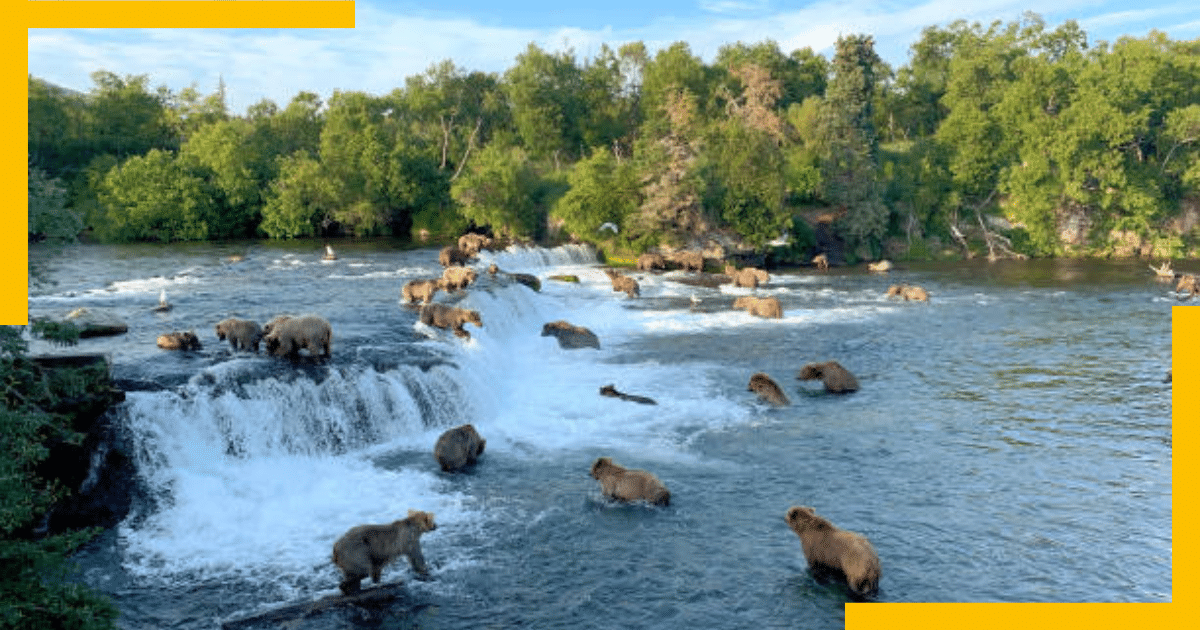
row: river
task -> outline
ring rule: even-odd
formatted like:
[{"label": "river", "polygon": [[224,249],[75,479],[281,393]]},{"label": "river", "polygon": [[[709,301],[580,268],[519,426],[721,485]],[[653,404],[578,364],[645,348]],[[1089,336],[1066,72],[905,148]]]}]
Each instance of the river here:
[{"label": "river", "polygon": [[[385,569],[384,582],[404,580],[409,594],[390,607],[332,612],[302,620],[295,628],[841,628],[848,594],[835,584],[814,582],[784,514],[799,504],[871,539],[883,563],[879,602],[1163,602],[1172,593],[1172,442],[1170,369],[1172,286],[1155,280],[1143,261],[1043,261],[907,263],[882,276],[857,268],[779,270],[759,289],[697,286],[688,272],[636,273],[642,297],[615,293],[591,249],[577,245],[481,253],[477,285],[436,299],[479,311],[484,324],[467,341],[417,322],[417,311],[399,300],[405,281],[440,275],[436,250],[365,241],[336,243],[339,260],[326,262],[312,242],[69,247],[52,255],[30,251],[44,281],[30,290],[31,315],[62,313],[80,306],[113,312],[129,322],[129,333],[60,350],[35,341],[33,351],[109,353],[127,398],[115,412],[138,469],[138,498],[132,515],[77,556],[86,582],[114,597],[127,629],[210,629],[227,620],[335,593],[339,575],[329,559],[332,543],[352,525],[391,522],[413,508],[433,512],[439,529],[421,537],[433,579],[417,581],[404,560]],[[264,322],[279,313],[322,315],[334,328],[333,359],[320,365],[232,351],[212,331],[216,321],[233,316]],[[598,455],[655,473],[672,492],[669,508],[605,502],[588,469]],[[443,474],[431,454],[440,432],[470,421],[488,442],[479,464],[467,474]],[[856,374],[861,390],[835,396],[794,376],[804,363],[833,359]],[[566,350],[540,332],[543,324],[560,318],[595,331],[602,348]],[[759,319],[730,307],[740,295],[775,296],[785,308],[782,320]],[[791,404],[776,409],[761,402],[745,386],[754,372],[765,372],[782,386]],[[195,329],[204,349],[186,354],[157,349],[157,334]],[[490,278],[482,271],[490,264],[540,278],[541,291]],[[899,282],[921,285],[932,295],[928,304],[887,299],[886,287]],[[659,403],[645,406],[597,394],[606,384]],[[165,314],[151,311],[164,289],[174,308]],[[578,275],[578,284],[550,279],[562,274]]]}]

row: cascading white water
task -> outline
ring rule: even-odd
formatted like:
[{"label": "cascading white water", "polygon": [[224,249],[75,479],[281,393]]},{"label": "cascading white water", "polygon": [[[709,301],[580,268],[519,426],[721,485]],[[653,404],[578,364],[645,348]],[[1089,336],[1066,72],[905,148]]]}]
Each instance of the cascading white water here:
[{"label": "cascading white water", "polygon": [[[171,579],[206,576],[264,577],[283,588],[333,588],[328,553],[333,540],[352,525],[401,518],[410,508],[433,511],[443,532],[430,542],[447,563],[471,562],[471,549],[454,549],[453,532],[468,532],[495,515],[447,486],[430,453],[438,435],[449,427],[472,421],[488,440],[488,456],[533,458],[596,448],[636,448],[650,458],[678,459],[690,433],[672,431],[672,426],[714,426],[746,419],[745,406],[711,394],[712,386],[698,367],[610,362],[617,348],[659,318],[628,309],[626,296],[614,294],[589,247],[567,246],[550,250],[518,247],[481,254],[476,268],[495,263],[504,271],[542,275],[541,293],[509,280],[483,278],[465,294],[452,297],[457,306],[480,311],[485,326],[468,325],[469,340],[417,323],[418,345],[447,360],[431,367],[405,364],[383,367],[353,361],[294,371],[265,356],[238,358],[206,367],[177,389],[130,393],[124,407],[141,477],[155,502],[150,514],[122,526],[126,564],[137,575]],[[541,337],[542,324],[559,319],[589,327],[602,338],[602,350],[563,351],[553,337]],[[605,383],[660,399],[658,406],[633,405],[597,395]],[[563,273],[580,276],[579,284],[549,280],[548,276]],[[336,345],[336,351],[355,357],[354,349]]]}]

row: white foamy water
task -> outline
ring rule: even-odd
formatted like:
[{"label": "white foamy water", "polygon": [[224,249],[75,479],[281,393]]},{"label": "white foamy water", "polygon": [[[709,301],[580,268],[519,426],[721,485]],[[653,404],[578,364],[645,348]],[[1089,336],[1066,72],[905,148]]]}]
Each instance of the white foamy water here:
[{"label": "white foamy water", "polygon": [[[624,343],[663,330],[666,321],[680,321],[694,329],[763,325],[763,321],[738,312],[714,314],[643,312],[631,308],[581,246],[551,250],[518,248],[482,255],[477,269],[494,262],[506,273],[533,273],[543,281],[541,293],[519,285],[471,289],[455,305],[481,311],[484,327],[468,326],[470,341],[416,322],[417,344],[446,355],[451,363],[426,369],[403,365],[381,372],[367,366],[331,366],[318,382],[303,373],[284,378],[255,371],[273,359],[253,356],[204,368],[179,389],[129,394],[127,420],[137,443],[140,473],[158,502],[152,515],[121,527],[128,569],[142,577],[163,579],[280,576],[282,589],[309,580],[328,582],[330,545],[350,525],[403,518],[409,508],[434,511],[438,522],[460,532],[492,519],[506,519],[503,506],[484,509],[449,486],[430,455],[438,435],[451,426],[471,421],[487,439],[489,455],[534,460],[599,448],[639,452],[646,461],[688,461],[687,445],[698,433],[749,421],[752,409],[744,400],[720,396],[709,372],[719,369],[720,361],[674,365],[613,362]],[[540,332],[544,323],[561,319],[591,329],[601,340],[601,349],[566,350]],[[439,544],[437,532],[428,541],[445,566],[464,566],[480,560],[477,550]],[[338,282],[427,274],[438,267],[409,267],[354,276],[330,274]],[[640,405],[598,395],[605,385],[658,400],[658,405]],[[578,275],[579,284],[549,280],[555,274]],[[670,285],[653,276],[645,278],[651,291]],[[271,264],[311,264],[287,256]]]}]

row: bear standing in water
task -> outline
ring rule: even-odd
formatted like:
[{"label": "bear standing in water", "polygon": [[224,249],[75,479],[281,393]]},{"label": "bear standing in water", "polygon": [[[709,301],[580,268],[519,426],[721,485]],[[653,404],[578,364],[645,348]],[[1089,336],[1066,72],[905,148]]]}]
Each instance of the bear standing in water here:
[{"label": "bear standing in water", "polygon": [[854,595],[864,599],[873,598],[877,593],[881,572],[880,560],[870,542],[860,534],[839,528],[826,519],[816,514],[812,507],[794,506],[787,511],[786,519],[789,525],[800,538],[803,552],[815,577],[823,577],[828,574],[841,575]]},{"label": "bear standing in water", "polygon": [[423,576],[429,573],[420,548],[419,538],[423,533],[436,530],[433,513],[410,510],[407,517],[387,525],[359,525],[348,530],[333,546],[332,561],[343,573],[343,581],[338,585],[343,594],[350,595],[360,590],[361,579],[370,576],[374,584],[380,582],[382,567],[401,555],[407,555],[413,570]]},{"label": "bear standing in water", "polygon": [[622,501],[644,500],[655,505],[667,506],[670,502],[670,493],[658,478],[645,470],[629,469],[614,463],[610,457],[599,457],[591,467],[591,476],[600,482],[602,492],[606,497]]},{"label": "bear standing in water", "polygon": [[472,424],[467,424],[446,431],[440,437],[435,446],[434,457],[443,471],[448,472],[456,472],[476,463],[478,457],[484,450],[487,441],[481,437]]}]

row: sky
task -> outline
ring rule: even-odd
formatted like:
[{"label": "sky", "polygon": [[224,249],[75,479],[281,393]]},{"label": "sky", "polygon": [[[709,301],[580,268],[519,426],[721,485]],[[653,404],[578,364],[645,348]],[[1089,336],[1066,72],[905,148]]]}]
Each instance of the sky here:
[{"label": "sky", "polygon": [[121,75],[148,75],[151,87],[164,85],[175,92],[194,85],[202,94],[212,94],[223,79],[230,113],[241,114],[265,97],[283,108],[301,91],[315,92],[325,100],[336,90],[386,94],[445,58],[466,70],[504,73],[531,42],[548,51],[572,50],[578,63],[595,57],[603,43],[614,49],[627,42],[642,41],[652,53],[682,40],[708,64],[724,44],[775,41],[784,53],[806,46],[830,59],[839,35],[868,34],[874,37],[876,52],[896,69],[908,63],[910,49],[927,26],[944,27],[959,19],[984,24],[1018,21],[1026,10],[1038,13],[1051,31],[1069,19],[1078,22],[1092,43],[1101,40],[1112,42],[1123,36],[1144,37],[1154,28],[1176,41],[1200,39],[1200,1],[1187,0],[954,0],[785,1],[781,0],[606,0],[576,3],[544,0],[510,3],[494,1],[356,1],[355,29],[28,29],[29,74],[83,93],[92,90],[91,73],[102,69]]}]

